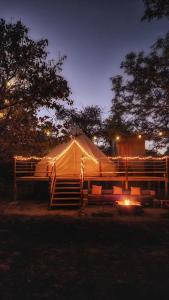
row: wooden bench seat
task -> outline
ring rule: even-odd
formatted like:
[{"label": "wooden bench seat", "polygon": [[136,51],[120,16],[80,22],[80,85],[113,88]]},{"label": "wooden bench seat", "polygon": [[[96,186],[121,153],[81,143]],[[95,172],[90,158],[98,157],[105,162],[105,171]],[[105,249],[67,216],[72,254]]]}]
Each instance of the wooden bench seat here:
[{"label": "wooden bench seat", "polygon": [[118,201],[126,197],[126,198],[128,197],[131,199],[136,199],[140,201],[143,206],[151,206],[153,205],[153,201],[155,194],[152,193],[148,190],[143,190],[141,191],[141,195],[137,196],[132,195],[131,196],[130,191],[123,191],[123,194],[119,195],[114,195],[112,192],[112,190],[102,190],[102,192],[100,195],[94,194],[91,193],[86,190],[84,191],[85,197],[89,205],[92,204],[103,204],[116,205],[117,201]]}]

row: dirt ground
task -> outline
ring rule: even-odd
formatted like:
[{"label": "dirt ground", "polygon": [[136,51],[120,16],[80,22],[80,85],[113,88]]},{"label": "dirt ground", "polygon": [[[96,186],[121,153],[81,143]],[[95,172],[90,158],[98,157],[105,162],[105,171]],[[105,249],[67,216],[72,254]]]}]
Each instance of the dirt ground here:
[{"label": "dirt ground", "polygon": [[130,299],[169,299],[169,214],[168,210],[156,208],[145,208],[143,216],[119,216],[115,208],[107,207],[91,207],[86,210],[84,215],[80,215],[79,210],[48,210],[46,203],[9,203],[1,202],[0,207],[0,300],[25,299],[57,299],[88,300]]}]

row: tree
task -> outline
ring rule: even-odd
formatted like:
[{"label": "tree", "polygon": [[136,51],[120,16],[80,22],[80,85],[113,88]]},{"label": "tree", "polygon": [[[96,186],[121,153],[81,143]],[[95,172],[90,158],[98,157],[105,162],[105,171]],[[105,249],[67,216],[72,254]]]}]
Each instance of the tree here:
[{"label": "tree", "polygon": [[66,134],[70,135],[72,126],[77,125],[89,138],[93,139],[93,137],[97,137],[98,138],[101,136],[102,132],[102,123],[101,110],[99,106],[95,106],[91,105],[93,106],[86,106],[79,110],[75,109],[69,109],[65,110],[64,107],[58,111],[56,113],[56,117],[62,121],[63,119],[63,124],[66,129],[67,127],[67,131],[65,132],[65,136]]},{"label": "tree", "polygon": [[[151,137],[158,140],[158,133],[163,132],[168,133],[169,129],[169,116],[168,112],[169,106],[169,33],[165,38],[158,39],[156,43],[152,46],[151,51],[148,55],[145,55],[143,51],[137,54],[133,53],[129,53],[121,65],[121,67],[124,71],[126,77],[119,76],[112,78],[112,82],[114,95],[112,109],[116,109],[119,105],[121,112],[122,119],[128,119],[135,130],[144,132]],[[166,138],[163,142],[168,143],[167,135]]]},{"label": "tree", "polygon": [[[115,111],[115,114],[120,115],[122,121],[128,123],[132,129],[132,131],[137,131],[142,132],[155,141],[155,145],[163,147],[169,144],[169,116],[168,112],[169,106],[169,88],[168,90],[169,82],[169,33],[167,33],[165,37],[157,40],[150,49],[149,55],[148,53],[146,56],[144,52],[136,53],[132,52],[126,55],[125,59],[121,64],[121,68],[124,72],[124,76],[116,76],[112,78],[112,89],[114,94],[111,111]],[[150,20],[156,18],[169,17],[169,4],[168,0],[143,0],[145,7],[145,12],[142,20],[146,19]]]},{"label": "tree", "polygon": [[169,1],[167,0],[143,0],[145,6],[145,10],[143,18],[142,18],[143,20],[148,19],[149,21],[155,18],[161,19],[159,18],[165,17],[169,18]]},{"label": "tree", "polygon": [[[65,103],[72,104],[72,102],[69,98],[70,92],[67,82],[61,75],[62,67],[65,57],[60,58],[57,62],[53,60],[48,60],[48,54],[47,49],[48,43],[47,39],[42,39],[38,41],[32,40],[29,36],[29,31],[27,27],[19,21],[13,24],[1,19],[0,22],[0,83],[0,134],[1,148],[6,149],[13,136],[17,142],[22,139],[25,131],[25,143],[39,136],[39,123],[38,110],[43,107],[49,109],[59,110],[61,105],[59,101],[64,101]],[[43,120],[49,122],[45,125],[49,127],[55,126],[47,117]],[[21,150],[23,143],[20,143]]]}]

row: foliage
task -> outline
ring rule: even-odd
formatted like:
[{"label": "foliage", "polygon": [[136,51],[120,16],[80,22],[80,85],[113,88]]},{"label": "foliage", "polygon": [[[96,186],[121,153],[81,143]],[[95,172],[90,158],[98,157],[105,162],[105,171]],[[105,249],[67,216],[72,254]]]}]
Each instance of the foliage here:
[{"label": "foliage", "polygon": [[161,19],[159,18],[165,17],[169,18],[169,1],[167,0],[142,0],[144,1],[145,9],[144,15],[142,19],[144,19],[142,20],[148,19],[149,21],[155,18]]},{"label": "foliage", "polygon": [[[126,122],[133,131],[140,131],[146,134],[148,138],[154,139],[156,147],[160,145],[162,147],[168,145],[169,139],[169,116],[168,112],[169,106],[169,92],[168,88],[169,84],[169,33],[167,33],[165,37],[157,40],[150,49],[150,53],[146,54],[144,52],[136,53],[132,52],[126,55],[125,59],[121,64],[121,68],[124,72],[123,76],[116,76],[112,78],[112,89],[114,93],[111,111],[114,111],[117,116],[120,116],[122,123]],[[155,17],[160,18],[164,16],[169,17],[169,1],[153,0],[144,0],[146,10],[143,19],[148,19],[150,20]],[[163,133],[162,138],[158,136],[161,131]]]},{"label": "foliage", "polygon": [[[37,41],[32,40],[28,35],[29,31],[27,27],[19,21],[15,23],[8,23],[2,19],[0,21],[0,83],[0,139],[3,150],[8,151],[9,147],[14,153],[14,148],[21,151],[25,148],[32,144],[32,149],[34,148],[33,143],[37,145],[37,140],[46,141],[44,129],[53,127],[57,134],[56,126],[49,117],[44,117],[43,122],[39,119],[38,110],[43,107],[49,109],[59,110],[61,105],[59,101],[64,101],[65,103],[72,104],[72,102],[69,98],[70,91],[66,80],[60,75],[65,57],[60,58],[57,62],[53,60],[48,60],[48,54],[47,50],[48,42],[45,38]],[[40,124],[43,125],[40,129]]]},{"label": "foliage", "polygon": [[64,120],[64,125],[66,129],[67,127],[67,132],[64,133],[66,134],[70,134],[72,126],[78,126],[88,137],[92,139],[94,137],[100,137],[102,134],[102,124],[101,111],[100,107],[96,105],[97,106],[87,106],[79,110],[75,109],[69,109],[65,110],[63,106],[62,112],[60,109],[56,114],[56,117],[61,120]]},{"label": "foliage", "polygon": [[169,104],[169,92],[168,88],[169,84],[169,34],[167,34],[166,38],[157,40],[157,42],[153,45],[150,53],[146,55],[142,52],[137,54],[133,53],[126,55],[125,61],[122,62],[121,67],[128,76],[126,80],[120,76],[112,78],[113,90],[115,94],[113,104],[113,108],[120,107],[121,115],[126,118],[128,117],[134,128],[140,131],[146,132],[150,134],[150,136],[158,131],[169,131],[169,116],[168,112]]}]

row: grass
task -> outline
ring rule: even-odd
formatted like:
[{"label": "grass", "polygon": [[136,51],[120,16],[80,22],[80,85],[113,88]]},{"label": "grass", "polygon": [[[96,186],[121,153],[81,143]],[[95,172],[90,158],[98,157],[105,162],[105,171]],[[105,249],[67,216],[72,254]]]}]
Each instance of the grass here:
[{"label": "grass", "polygon": [[155,299],[168,300],[169,288],[169,219],[167,213],[165,218],[160,214],[154,214],[151,218],[151,208],[143,216],[131,217],[115,217],[115,211],[112,215],[101,214],[97,216],[92,214],[81,218],[76,214],[64,216],[53,211],[46,214],[37,215],[6,213],[1,209],[0,226],[0,300],[25,299],[59,299],[78,300],[140,299]]}]

